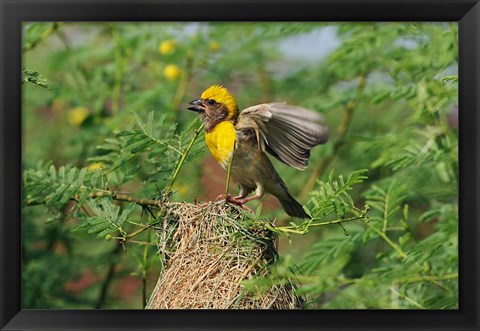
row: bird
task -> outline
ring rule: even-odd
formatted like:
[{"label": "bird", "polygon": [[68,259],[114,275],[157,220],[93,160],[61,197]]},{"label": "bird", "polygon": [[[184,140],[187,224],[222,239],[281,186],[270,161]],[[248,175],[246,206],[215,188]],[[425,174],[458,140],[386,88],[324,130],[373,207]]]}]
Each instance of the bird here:
[{"label": "bird", "polygon": [[[266,192],[277,198],[285,212],[292,217],[304,219],[312,218],[306,212],[300,203],[291,195],[285,183],[275,169],[267,154],[271,155],[288,166],[303,170],[307,167],[311,149],[315,146],[326,143],[328,139],[328,129],[324,122],[324,117],[316,111],[299,106],[289,105],[283,102],[264,103],[252,106],[240,111],[236,101],[228,89],[220,85],[212,85],[203,91],[199,99],[195,99],[189,103],[187,109],[198,113],[205,129],[205,142],[213,157],[226,172],[230,168],[231,178],[238,183],[240,190],[238,196],[233,197],[227,194],[227,200],[242,207],[245,203],[262,197]],[[253,191],[254,195],[247,197]]]}]

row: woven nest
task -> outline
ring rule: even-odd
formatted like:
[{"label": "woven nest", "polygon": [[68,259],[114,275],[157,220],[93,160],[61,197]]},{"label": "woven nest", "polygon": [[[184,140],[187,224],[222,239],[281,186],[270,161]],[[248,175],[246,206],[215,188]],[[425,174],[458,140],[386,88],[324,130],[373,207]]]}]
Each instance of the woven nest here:
[{"label": "woven nest", "polygon": [[276,238],[271,232],[265,229],[265,221],[255,221],[245,215],[234,206],[216,202],[203,207],[185,203],[171,203],[165,206],[164,225],[157,229],[159,253],[164,257],[164,268],[145,309],[186,309],[191,308],[202,309],[297,309],[303,307],[303,300],[295,295],[293,283],[269,286],[266,290],[246,291],[243,281],[268,276],[269,268],[278,257],[274,244]]}]

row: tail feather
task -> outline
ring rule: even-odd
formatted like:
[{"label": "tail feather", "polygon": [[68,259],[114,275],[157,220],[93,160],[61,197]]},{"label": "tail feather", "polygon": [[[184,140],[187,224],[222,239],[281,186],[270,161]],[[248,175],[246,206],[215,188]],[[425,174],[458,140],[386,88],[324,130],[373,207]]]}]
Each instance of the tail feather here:
[{"label": "tail feather", "polygon": [[282,207],[289,216],[294,217],[306,219],[310,219],[312,217],[306,213],[301,204],[297,201],[291,195],[287,193],[288,195],[288,199],[279,199],[279,203],[280,202]]}]

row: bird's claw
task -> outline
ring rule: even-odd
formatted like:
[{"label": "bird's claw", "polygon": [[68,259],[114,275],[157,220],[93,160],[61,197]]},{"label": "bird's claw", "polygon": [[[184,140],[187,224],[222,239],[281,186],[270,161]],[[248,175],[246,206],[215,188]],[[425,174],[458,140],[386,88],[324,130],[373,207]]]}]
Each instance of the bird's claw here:
[{"label": "bird's claw", "polygon": [[225,200],[225,202],[229,202],[249,212],[254,213],[254,211],[250,208],[244,205],[245,201],[240,196],[238,197],[233,197],[229,194],[222,194],[218,196],[217,196],[216,200],[218,201],[221,200]]},{"label": "bird's claw", "polygon": [[217,201],[224,200],[229,201],[234,198],[229,194],[225,195],[226,194],[221,194],[217,196],[215,200]]}]

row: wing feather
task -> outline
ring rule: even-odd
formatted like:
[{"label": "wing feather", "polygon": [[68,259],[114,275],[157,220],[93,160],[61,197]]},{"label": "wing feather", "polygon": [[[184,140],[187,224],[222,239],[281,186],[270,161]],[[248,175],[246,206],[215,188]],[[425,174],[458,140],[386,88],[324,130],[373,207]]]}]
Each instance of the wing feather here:
[{"label": "wing feather", "polygon": [[274,156],[282,162],[293,167],[303,170],[307,166],[311,148],[317,145],[324,143],[328,140],[328,132],[327,128],[324,124],[323,116],[312,110],[298,106],[289,105],[282,103],[268,103],[250,107],[242,111],[238,119],[236,126],[237,129],[241,129],[250,128],[255,130],[257,138],[258,147]]}]

